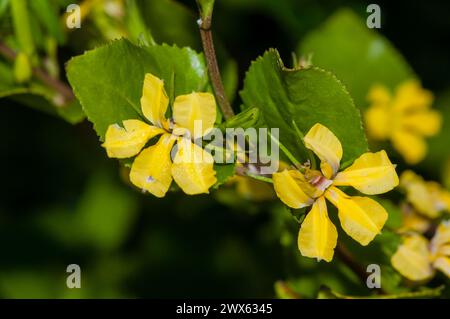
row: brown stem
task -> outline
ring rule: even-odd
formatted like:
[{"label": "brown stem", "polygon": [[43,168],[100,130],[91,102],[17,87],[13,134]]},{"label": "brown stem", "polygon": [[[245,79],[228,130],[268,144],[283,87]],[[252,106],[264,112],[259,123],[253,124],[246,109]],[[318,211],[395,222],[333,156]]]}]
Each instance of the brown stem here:
[{"label": "brown stem", "polygon": [[221,78],[216,56],[211,29],[211,16],[207,16],[206,18],[201,19],[199,25],[203,48],[207,64],[208,69],[212,84],[219,106],[221,109],[225,119],[231,118],[234,114],[233,110],[226,96],[223,84]]},{"label": "brown stem", "polygon": [[276,282],[277,288],[283,291],[284,294],[291,299],[302,299],[302,298],[298,293],[291,289],[287,283],[283,281],[280,280]]},{"label": "brown stem", "polygon": [[[73,92],[69,86],[59,80],[52,77],[46,72],[40,68],[34,67],[32,70],[34,76],[48,86],[52,88],[59,93],[60,93],[64,100],[62,107],[66,105],[71,101],[75,99]],[[0,41],[0,54],[6,58],[10,60],[15,60],[17,54],[10,48],[7,45]]]}]

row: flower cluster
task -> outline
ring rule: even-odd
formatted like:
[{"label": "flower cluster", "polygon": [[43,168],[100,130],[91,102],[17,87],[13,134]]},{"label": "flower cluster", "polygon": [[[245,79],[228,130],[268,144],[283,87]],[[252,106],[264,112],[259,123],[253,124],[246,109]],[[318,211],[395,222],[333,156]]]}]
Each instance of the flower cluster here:
[{"label": "flower cluster", "polygon": [[438,183],[430,181],[424,181],[423,178],[413,172],[414,171],[407,170],[402,173],[400,180],[400,186],[406,193],[406,197],[409,203],[411,203],[417,212],[429,218],[437,218],[445,211],[450,213],[450,192],[442,188]]},{"label": "flower cluster", "polygon": [[430,241],[420,234],[412,233],[405,235],[403,242],[392,257],[391,261],[394,268],[407,278],[413,281],[419,281],[429,279],[434,276],[435,270],[439,270],[450,278],[450,221],[440,223],[433,237]]},{"label": "flower cluster", "polygon": [[385,86],[379,85],[375,85],[369,90],[368,99],[371,104],[365,115],[367,131],[370,137],[374,140],[390,140],[395,148],[404,158],[407,163],[411,164],[415,164],[421,161],[425,156],[427,152],[427,145],[423,137],[434,136],[439,132],[442,120],[439,112],[430,109],[433,99],[432,93],[421,88],[420,84],[414,80],[410,80],[401,84],[397,89],[393,97],[389,91]]},{"label": "flower cluster", "polygon": [[[279,171],[271,175],[276,196],[289,207],[296,209],[311,207],[301,223],[297,243],[301,255],[321,260],[332,261],[339,233],[328,215],[327,201],[337,208],[337,217],[344,232],[362,245],[368,245],[382,229],[388,217],[388,213],[382,205],[370,197],[347,195],[340,187],[352,187],[366,195],[383,194],[398,186],[405,192],[407,201],[404,205],[403,226],[398,230],[404,237],[404,241],[392,258],[393,267],[412,281],[430,278],[436,268],[450,275],[450,259],[448,249],[450,245],[450,227],[448,223],[441,224],[430,242],[421,234],[430,229],[432,220],[440,217],[443,211],[450,211],[450,193],[434,182],[427,182],[410,170],[406,171],[398,178],[395,167],[384,150],[364,153],[345,169],[340,170],[344,151],[340,141],[332,131],[319,123],[315,123],[302,139],[305,147],[317,156],[320,161],[320,168],[311,167],[311,163],[291,166],[282,161]],[[158,197],[165,196],[173,180],[187,194],[206,193],[217,182],[213,156],[197,142],[213,129],[216,118],[216,104],[213,94],[195,92],[178,96],[170,103],[162,80],[151,74],[145,74],[141,102],[142,119],[130,119],[108,126],[103,146],[109,157],[122,159],[132,158],[129,179],[135,186]],[[440,115],[428,108],[431,102],[431,95],[419,87],[417,82],[410,81],[400,86],[394,98],[381,86],[374,87],[369,94],[373,104],[366,114],[369,134],[378,138],[389,138],[409,162],[415,162],[424,156],[423,147],[419,147],[420,152],[412,151],[422,139],[419,134],[428,136],[436,133],[440,124]],[[256,181],[244,176],[234,176],[228,183],[237,183],[239,193],[251,200],[266,200],[271,198],[273,193],[263,181]],[[239,149],[237,156],[245,161],[246,153]],[[193,124],[201,121],[200,132]],[[407,147],[411,139],[416,141]],[[236,167],[244,168],[239,162]]]}]

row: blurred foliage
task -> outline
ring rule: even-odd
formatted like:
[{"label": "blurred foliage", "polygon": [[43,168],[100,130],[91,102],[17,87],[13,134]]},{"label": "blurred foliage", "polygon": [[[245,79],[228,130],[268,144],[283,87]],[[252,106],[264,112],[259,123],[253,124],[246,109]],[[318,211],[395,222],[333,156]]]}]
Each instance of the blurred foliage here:
[{"label": "blurred foliage", "polygon": [[[413,73],[407,63],[388,41],[374,31],[367,28],[364,20],[351,11],[343,9],[334,14],[321,27],[307,35],[301,43],[298,53],[301,57],[311,55],[312,63],[332,72],[345,84],[358,107],[363,108],[367,106],[367,95],[372,85],[377,84],[382,84],[393,90],[402,82],[414,77]],[[350,34],[352,41],[348,41]],[[332,47],[333,54],[329,54]]]},{"label": "blurred foliage", "polygon": [[[226,183],[221,189],[212,191],[212,196],[188,197],[180,193],[172,193],[163,200],[141,195],[119,176],[119,165],[107,159],[92,126],[87,122],[78,102],[64,103],[57,91],[31,74],[33,68],[39,68],[51,77],[67,84],[63,68],[71,58],[119,37],[128,37],[130,50],[142,44],[165,43],[201,51],[195,1],[151,0],[122,1],[104,0],[93,1],[82,21],[82,28],[69,30],[62,23],[66,6],[75,1],[61,0],[16,1],[20,4],[11,11],[8,0],[0,0],[0,41],[22,55],[20,60],[0,57],[0,131],[7,143],[0,161],[4,179],[0,192],[0,297],[7,298],[210,297],[273,297],[298,298],[366,296],[374,294],[349,266],[336,257],[330,264],[301,257],[296,246],[298,227],[289,210],[276,201],[247,201],[234,191],[236,185]],[[450,80],[448,76],[450,43],[441,40],[450,37],[449,3],[441,1],[407,3],[381,0],[383,28],[376,31],[360,28],[366,16],[364,1],[267,0],[218,0],[213,17],[213,30],[226,91],[235,107],[267,109],[281,98],[277,93],[252,82],[252,73],[242,83],[251,62],[271,47],[276,48],[287,67],[295,66],[291,52],[297,52],[299,58],[313,50],[312,63],[334,72],[351,93],[358,107],[364,107],[364,93],[370,80],[382,80],[393,86],[403,78],[415,74],[437,97],[435,104],[445,118],[440,135],[431,139],[429,155],[416,169],[428,180],[439,180],[450,186],[450,151],[448,142],[450,117]],[[402,221],[398,205],[403,195],[395,191],[381,202],[390,216],[383,233],[367,247],[360,247],[341,232],[338,236],[364,269],[370,262],[382,265],[382,289],[389,295],[408,297],[450,296],[449,280],[440,274],[422,288],[404,280],[390,265],[389,259],[401,240],[395,232]],[[123,66],[123,73],[117,74],[91,67],[70,77],[71,81],[91,83],[89,95],[102,99],[99,104],[113,106],[118,97],[97,85],[101,79],[113,82],[129,91],[133,102],[140,98],[135,69],[144,61],[120,60],[113,62]],[[295,88],[302,85],[302,73],[287,76],[274,64],[261,67],[259,76],[286,80]],[[72,263],[80,264],[82,274],[82,289],[66,289],[66,266]],[[336,129],[344,134],[349,127],[340,126],[339,114],[333,114]],[[348,137],[346,149],[361,149]],[[248,119],[235,117],[235,121],[258,121],[252,112]],[[329,79],[338,97],[344,99],[337,84]],[[102,112],[94,121],[111,122]],[[324,97],[323,104],[333,104],[333,99]],[[267,55],[253,63],[253,71]],[[123,117],[122,109],[109,116]],[[170,56],[164,56],[164,64],[171,63]],[[242,100],[236,92],[243,87]],[[150,69],[157,66],[146,60]],[[141,111],[130,109],[134,116]],[[296,104],[302,97],[294,96]]]}]

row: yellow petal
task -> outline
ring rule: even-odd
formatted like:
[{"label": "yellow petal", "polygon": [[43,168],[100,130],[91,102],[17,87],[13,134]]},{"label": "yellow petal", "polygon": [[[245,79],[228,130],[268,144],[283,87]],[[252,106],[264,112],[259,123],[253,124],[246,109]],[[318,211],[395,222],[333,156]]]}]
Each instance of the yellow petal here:
[{"label": "yellow petal", "polygon": [[216,173],[213,168],[214,162],[212,155],[186,138],[180,138],[177,143],[178,147],[172,168],[172,175],[175,181],[185,193],[191,195],[203,193],[209,193],[209,188],[215,184],[217,180],[215,176]]},{"label": "yellow petal", "polygon": [[450,192],[442,188],[441,188],[438,195],[440,200],[440,203],[442,207],[442,210],[444,210],[448,212],[450,212]]},{"label": "yellow petal", "polygon": [[444,211],[449,211],[450,205],[450,193],[443,188],[439,183],[431,181],[427,181],[429,182],[426,182],[426,188],[432,200],[434,207],[435,210],[440,213]]},{"label": "yellow petal", "polygon": [[383,140],[387,139],[390,135],[392,128],[390,111],[388,106],[381,105],[381,106],[374,105],[369,108],[365,113],[365,121],[367,133],[371,136],[370,137],[376,140]]},{"label": "yellow petal", "polygon": [[369,91],[367,98],[370,103],[378,105],[384,105],[389,104],[392,98],[390,92],[385,86],[377,84],[373,85]]},{"label": "yellow petal", "polygon": [[443,221],[445,222],[441,222],[437,228],[432,240],[431,243],[432,250],[438,254],[439,254],[440,249],[445,246],[450,244],[450,221]]},{"label": "yellow petal", "polygon": [[397,88],[395,97],[393,103],[393,109],[397,112],[401,112],[405,113],[408,112],[428,109],[431,105],[433,101],[433,94],[429,91],[423,89],[418,81],[414,80],[410,80],[403,83]]},{"label": "yellow petal", "polygon": [[338,173],[333,182],[334,185],[339,186],[351,186],[363,193],[368,195],[381,194],[390,191],[399,184],[399,179],[395,170],[395,166],[390,161],[385,151],[383,150],[376,153],[366,153],[362,155],[349,167],[342,172]]},{"label": "yellow petal", "polygon": [[145,75],[141,100],[141,105],[142,111],[145,117],[152,123],[157,126],[161,128],[167,128],[167,122],[165,118],[165,114],[169,103],[169,100],[166,93],[164,89],[164,81],[149,73]]},{"label": "yellow petal", "polygon": [[445,256],[450,257],[450,243],[448,244],[446,244],[440,247],[439,246],[438,256]]},{"label": "yellow petal", "polygon": [[338,208],[338,216],[342,227],[347,234],[362,245],[364,246],[370,243],[376,235],[380,233],[387,219],[388,215],[384,208],[378,202],[366,197],[349,197],[337,188],[332,186],[325,193],[326,198]]},{"label": "yellow petal", "polygon": [[394,147],[403,157],[407,163],[411,165],[416,164],[422,160],[425,156],[427,152],[427,147],[426,143],[423,138],[416,134],[405,130],[398,130],[393,133],[392,138],[392,142]]},{"label": "yellow petal", "polygon": [[[173,119],[176,124],[189,130],[191,137],[196,138],[200,137],[208,133],[208,132],[213,126],[216,119],[216,103],[213,95],[209,93],[194,93],[196,92],[190,94],[177,96],[174,102],[173,111]],[[195,130],[196,121],[198,126]]]},{"label": "yellow petal", "polygon": [[109,126],[105,136],[105,141],[102,145],[107,151],[108,158],[128,158],[134,156],[139,153],[146,143],[152,138],[157,135],[164,133],[164,130],[157,127],[151,126],[139,120],[125,120],[122,127],[116,124]]},{"label": "yellow petal", "polygon": [[433,276],[433,271],[429,260],[428,241],[420,235],[413,235],[405,238],[403,242],[391,258],[391,262],[394,268],[407,278],[414,281],[418,281],[427,279]]},{"label": "yellow petal", "polygon": [[441,127],[442,121],[442,117],[440,113],[434,110],[427,110],[425,111],[416,112],[406,115],[401,118],[401,125],[406,129],[417,133],[426,136],[433,136],[439,133]]},{"label": "yellow petal", "polygon": [[420,214],[416,213],[414,209],[408,209],[404,208],[406,209],[402,209],[402,227],[397,231],[404,233],[412,231],[423,234],[430,228],[431,224],[430,219],[424,217]]},{"label": "yellow petal", "polygon": [[306,182],[303,175],[299,171],[295,170],[285,170],[278,173],[274,173],[272,176],[275,191],[277,195],[283,203],[292,208],[296,209],[308,206],[312,204],[315,201],[304,192],[304,186]]},{"label": "yellow petal", "polygon": [[334,249],[337,243],[337,230],[329,218],[327,212],[326,202],[324,197],[319,197],[313,205],[311,211],[306,216],[300,228],[298,239],[298,246],[302,255],[308,257],[315,258],[329,262],[333,259]]},{"label": "yellow petal", "polygon": [[144,150],[137,156],[132,165],[130,173],[130,181],[137,187],[152,194],[157,197],[164,197],[170,186],[172,180],[171,173],[172,162],[170,155],[175,139],[169,134],[164,134],[155,145],[151,146]]},{"label": "yellow petal", "polygon": [[450,258],[448,257],[441,257],[437,259],[436,259],[433,264],[434,267],[442,272],[449,278],[450,278]]},{"label": "yellow petal", "polygon": [[433,193],[433,187],[429,187],[428,183],[423,180],[420,176],[416,175],[413,171],[408,170],[403,172],[400,178],[401,183],[401,187],[406,190],[406,195],[408,200],[415,208],[418,212],[430,218],[435,218],[439,216],[441,210],[445,208],[440,206],[440,199],[434,191]]},{"label": "yellow petal", "polygon": [[325,176],[329,179],[337,173],[343,153],[341,144],[337,137],[327,128],[321,124],[317,123],[309,130],[304,139],[306,147],[314,152],[321,160],[321,169]]}]

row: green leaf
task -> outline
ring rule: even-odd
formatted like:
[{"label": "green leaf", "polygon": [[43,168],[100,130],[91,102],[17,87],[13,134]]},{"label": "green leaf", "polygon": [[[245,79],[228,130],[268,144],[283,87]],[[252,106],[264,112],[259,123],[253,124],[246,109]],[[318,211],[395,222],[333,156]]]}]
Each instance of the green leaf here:
[{"label": "green leaf", "polygon": [[244,88],[240,93],[244,103],[243,109],[254,107],[260,108],[267,127],[280,129],[280,140],[294,155],[301,156],[297,159],[305,160],[307,154],[293,127],[292,123],[294,120],[304,135],[315,123],[320,123],[326,126],[338,137],[342,144],[344,152],[342,163],[354,159],[367,150],[367,142],[363,130],[359,110],[355,107],[351,98],[342,83],[330,73],[319,68],[295,69],[287,69],[283,64],[276,50],[272,49],[253,62],[245,77]]},{"label": "green leaf", "polygon": [[33,54],[35,49],[29,17],[29,13],[26,0],[15,0],[11,2],[11,14],[13,18],[15,35],[19,44],[20,50],[27,54],[30,58]]},{"label": "green leaf", "polygon": [[85,117],[84,113],[78,101],[74,101],[62,107],[55,105],[55,100],[56,96],[55,92],[37,83],[32,82],[27,86],[18,85],[15,81],[13,72],[7,65],[0,62],[0,98],[10,98],[26,106],[51,115],[58,116],[70,123],[75,124],[81,122]]},{"label": "green leaf", "polygon": [[252,127],[257,127],[262,125],[262,119],[260,110],[257,108],[249,108],[237,114],[220,125],[220,129],[224,130],[227,128],[241,128],[246,129]]},{"label": "green leaf", "polygon": [[368,28],[363,20],[350,10],[342,9],[333,15],[322,26],[305,37],[298,50],[299,56],[313,53],[312,61],[314,65],[331,71],[343,81],[354,99],[357,106],[363,108],[367,105],[366,98],[369,88],[375,83],[381,83],[392,89],[405,80],[415,77],[414,73],[401,55],[383,36]]},{"label": "green leaf", "polygon": [[216,175],[217,181],[215,185],[212,187],[216,188],[225,183],[229,178],[235,174],[235,163],[230,163],[232,164],[215,164],[214,167],[215,172],[216,170]]},{"label": "green leaf", "polygon": [[171,100],[178,95],[190,93],[194,91],[200,92],[208,90],[208,78],[203,56],[188,48],[179,48],[175,46],[159,45],[148,47],[138,47],[124,39],[114,41],[107,45],[88,52],[69,61],[67,68],[68,79],[89,120],[94,123],[94,128],[102,140],[108,126],[129,119],[143,119],[140,103],[143,81],[146,73],[151,73],[165,81],[165,89]]},{"label": "green leaf", "polygon": [[12,68],[8,65],[0,61],[0,98],[10,98],[22,104],[37,110],[51,115],[58,116],[70,123],[75,124],[81,122],[85,117],[84,113],[79,102],[75,100],[64,106],[57,105],[58,95],[54,91],[49,89],[38,82],[31,82],[26,86],[20,85],[16,82]]},{"label": "green leaf", "polygon": [[26,92],[22,93],[17,92],[11,96],[12,99],[17,101],[22,104],[34,109],[38,110],[51,115],[60,117],[62,118],[71,124],[76,124],[81,122],[85,119],[85,115],[80,104],[76,99],[63,107],[59,107],[54,105],[51,100],[48,100],[45,96],[38,94],[31,94]]},{"label": "green leaf", "polygon": [[201,16],[203,19],[208,18],[209,18],[212,16],[214,5],[215,0],[197,0],[198,5],[200,9]]}]

